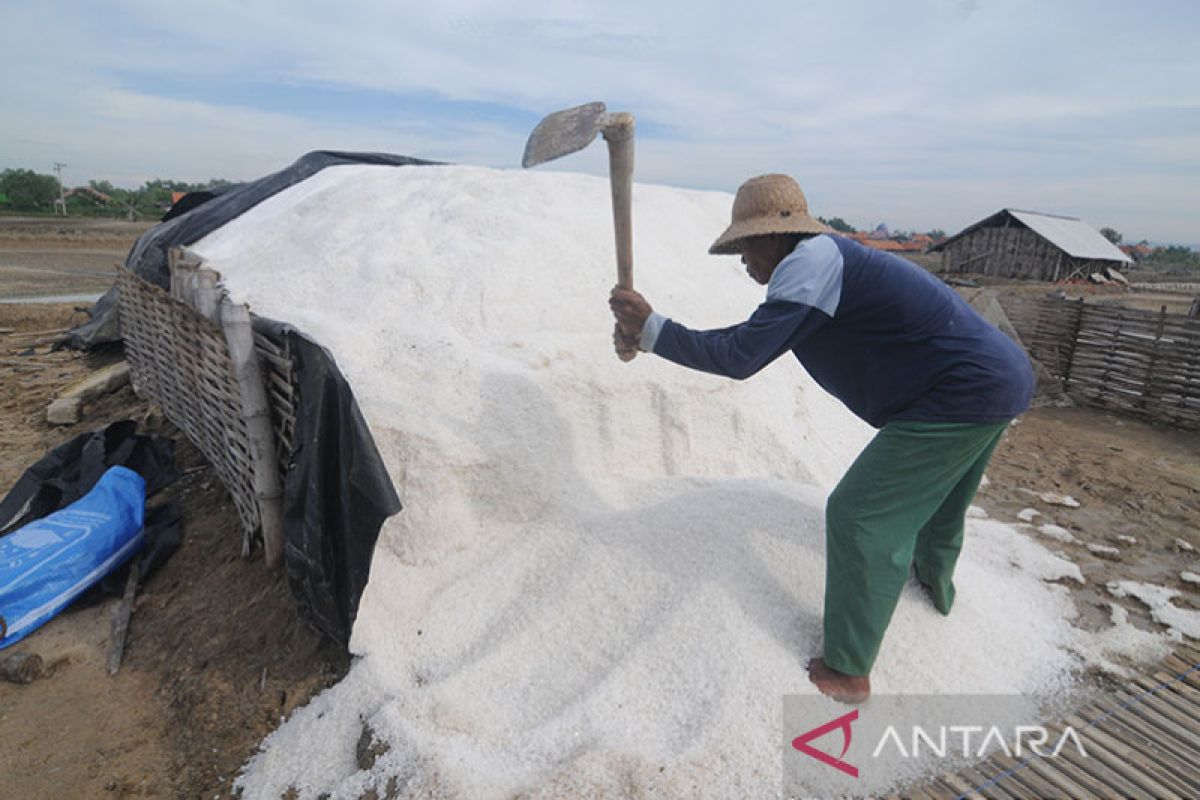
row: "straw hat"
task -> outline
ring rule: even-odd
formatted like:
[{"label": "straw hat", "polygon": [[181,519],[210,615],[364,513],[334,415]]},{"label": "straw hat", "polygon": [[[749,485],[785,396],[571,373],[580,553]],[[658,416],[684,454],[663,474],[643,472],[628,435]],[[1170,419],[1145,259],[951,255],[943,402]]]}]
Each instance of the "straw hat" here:
[{"label": "straw hat", "polygon": [[809,214],[806,198],[794,178],[781,174],[766,174],[749,179],[739,187],[733,206],[731,224],[710,247],[709,254],[740,254],[743,239],[757,235],[792,233],[825,233],[831,229]]}]

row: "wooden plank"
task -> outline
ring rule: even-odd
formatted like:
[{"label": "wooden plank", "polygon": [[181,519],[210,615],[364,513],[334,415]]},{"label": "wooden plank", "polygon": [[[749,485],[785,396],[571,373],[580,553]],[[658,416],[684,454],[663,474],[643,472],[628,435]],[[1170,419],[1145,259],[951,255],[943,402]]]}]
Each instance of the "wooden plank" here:
[{"label": "wooden plank", "polygon": [[1155,690],[1155,696],[1180,714],[1182,724],[1191,731],[1200,739],[1200,705],[1177,691],[1171,691],[1175,681],[1166,675],[1166,680],[1152,680],[1140,677],[1135,683],[1143,688]]},{"label": "wooden plank", "polygon": [[1111,696],[1112,702],[1129,705],[1121,714],[1122,721],[1135,718],[1142,722],[1143,726],[1150,727],[1169,738],[1182,757],[1190,757],[1200,763],[1200,741],[1195,741],[1186,728],[1180,726],[1172,719],[1171,715],[1162,711],[1160,703],[1150,696],[1138,695],[1135,702],[1134,696],[1118,689]]},{"label": "wooden plank", "polygon": [[1098,759],[1082,757],[1073,747],[1064,747],[1058,757],[1076,767],[1078,771],[1090,777],[1096,796],[1111,800],[1122,800],[1126,798],[1144,796],[1124,778]]},{"label": "wooden plank", "polygon": [[941,782],[956,792],[956,796],[965,800],[983,800],[984,796],[975,791],[975,786],[969,782],[959,774],[945,774],[939,777]]},{"label": "wooden plank", "polygon": [[134,598],[139,580],[139,564],[135,561],[130,566],[123,597],[118,607],[114,609],[112,622],[111,643],[107,664],[108,675],[114,676],[119,670],[125,647]]},{"label": "wooden plank", "polygon": [[1014,763],[1009,759],[1007,764],[1001,760],[1003,754],[993,754],[984,763],[982,767],[985,774],[993,774],[995,778],[994,788],[999,788],[1015,800],[1038,800],[1037,796],[1033,793],[1023,784],[1014,778],[1013,769]]},{"label": "wooden plank", "polygon": [[[1116,753],[1105,744],[1109,740],[1095,728],[1087,729],[1087,734],[1092,740],[1084,744],[1089,758],[1096,758],[1149,796],[1169,800],[1183,800],[1187,795],[1178,794],[1170,788],[1171,780],[1159,780],[1152,767],[1128,748],[1118,746]],[[1087,723],[1075,716],[1068,716],[1065,721],[1081,730],[1087,728]]]},{"label": "wooden plank", "polygon": [[1062,769],[1069,763],[1056,758],[1048,759],[1036,758],[1029,763],[1029,768],[1038,772],[1042,778],[1053,785],[1057,791],[1062,793],[1056,796],[1070,798],[1076,798],[1088,796],[1089,790],[1073,779],[1070,771]]},{"label": "wooden plank", "polygon": [[1007,788],[1011,782],[1020,785],[1032,798],[1056,797],[1057,793],[1056,789],[1039,776],[1031,767],[1032,761],[1038,759],[1036,755],[1032,756],[1024,761],[1020,762],[1002,753],[997,753],[992,756],[993,761],[1011,773],[1002,784]]},{"label": "wooden plank", "polygon": [[1177,676],[1181,676],[1183,681],[1193,688],[1200,689],[1200,665],[1191,665],[1181,659],[1175,655],[1170,655],[1164,660],[1164,664],[1176,672]]},{"label": "wooden plank", "polygon": [[1159,783],[1183,797],[1193,796],[1196,791],[1195,781],[1188,781],[1188,774],[1200,780],[1192,766],[1158,747],[1148,740],[1117,724],[1106,725],[1098,724],[1088,729],[1086,747],[1094,740],[1110,752],[1145,771]]},{"label": "wooden plank", "polygon": [[1141,711],[1146,718],[1150,715],[1156,716],[1159,725],[1167,728],[1177,735],[1183,737],[1185,744],[1190,744],[1194,746],[1198,758],[1200,758],[1200,733],[1195,732],[1190,720],[1155,694],[1143,693],[1139,698],[1140,702],[1133,706],[1135,713]]},{"label": "wooden plank", "polygon": [[955,800],[957,793],[934,780],[921,784],[913,789],[918,789],[930,800]]},{"label": "wooden plank", "polygon": [[958,772],[963,780],[971,784],[978,793],[989,800],[1017,800],[1013,796],[1004,791],[1002,787],[993,782],[998,771],[992,768],[990,772],[985,771],[986,767],[981,764],[976,767],[963,769]]},{"label": "wooden plank", "polygon": [[1107,785],[1068,760],[1060,757],[1055,760],[1054,767],[1057,772],[1066,779],[1083,788],[1080,793],[1067,796],[1077,797],[1114,798],[1118,796]]},{"label": "wooden plank", "polygon": [[1197,755],[1184,746],[1177,737],[1158,728],[1153,722],[1148,723],[1140,716],[1125,709],[1117,709],[1100,724],[1106,731],[1112,732],[1108,726],[1120,725],[1151,741],[1162,750],[1187,763],[1196,763]]}]

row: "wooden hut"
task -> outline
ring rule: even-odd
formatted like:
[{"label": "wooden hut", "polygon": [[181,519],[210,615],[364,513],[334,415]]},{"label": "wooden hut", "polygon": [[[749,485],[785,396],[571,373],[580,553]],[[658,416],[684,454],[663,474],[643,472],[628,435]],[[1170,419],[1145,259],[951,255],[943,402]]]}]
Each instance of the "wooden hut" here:
[{"label": "wooden hut", "polygon": [[1011,209],[1005,209],[972,225],[933,247],[928,252],[942,252],[941,272],[982,274],[992,276],[1050,281],[1084,278],[1132,263],[1130,258],[1097,231],[1077,218]]}]

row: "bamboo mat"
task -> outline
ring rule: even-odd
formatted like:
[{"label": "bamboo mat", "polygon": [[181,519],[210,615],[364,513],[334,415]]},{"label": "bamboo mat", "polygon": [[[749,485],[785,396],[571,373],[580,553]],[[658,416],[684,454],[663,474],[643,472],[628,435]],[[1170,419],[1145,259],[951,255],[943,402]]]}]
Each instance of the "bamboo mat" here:
[{"label": "bamboo mat", "polygon": [[1072,746],[1063,747],[1057,758],[1033,756],[1016,759],[998,753],[966,770],[945,775],[901,793],[888,796],[888,800],[955,800],[962,798],[997,800],[1029,800],[1033,798],[1142,798],[1189,800],[1200,797],[1200,651],[1182,645],[1151,674],[1137,679],[1048,728],[1051,741],[1056,741],[1066,725],[1072,727],[1084,744],[1086,759]]}]

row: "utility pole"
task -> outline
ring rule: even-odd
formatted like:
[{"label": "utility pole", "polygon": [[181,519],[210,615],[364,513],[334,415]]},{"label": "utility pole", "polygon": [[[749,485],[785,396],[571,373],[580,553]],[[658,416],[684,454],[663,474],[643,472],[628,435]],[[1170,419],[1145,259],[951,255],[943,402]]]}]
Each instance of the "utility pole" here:
[{"label": "utility pole", "polygon": [[67,216],[65,201],[65,194],[64,185],[62,179],[62,168],[68,165],[60,162],[54,162],[54,169],[57,173],[60,190],[60,197],[56,205],[60,207],[64,217]]}]

